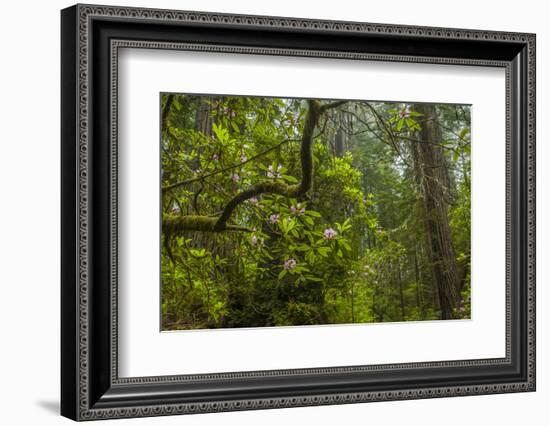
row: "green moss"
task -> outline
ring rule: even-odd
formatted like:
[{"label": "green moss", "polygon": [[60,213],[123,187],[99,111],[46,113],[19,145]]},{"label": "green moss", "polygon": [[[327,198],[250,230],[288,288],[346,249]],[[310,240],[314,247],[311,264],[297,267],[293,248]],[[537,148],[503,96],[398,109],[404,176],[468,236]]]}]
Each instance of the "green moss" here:
[{"label": "green moss", "polygon": [[235,225],[226,225],[216,228],[216,225],[219,219],[218,217],[203,216],[197,215],[176,216],[174,215],[164,215],[162,225],[164,234],[169,238],[173,235],[180,235],[187,231],[215,232],[232,231],[240,231],[249,232],[252,231],[248,228]]}]

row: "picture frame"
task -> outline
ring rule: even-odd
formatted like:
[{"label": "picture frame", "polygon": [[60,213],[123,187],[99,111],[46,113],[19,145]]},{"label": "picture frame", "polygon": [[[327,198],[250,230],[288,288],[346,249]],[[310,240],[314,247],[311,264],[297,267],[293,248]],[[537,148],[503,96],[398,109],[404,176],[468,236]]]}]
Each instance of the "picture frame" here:
[{"label": "picture frame", "polygon": [[[61,313],[61,414],[73,420],[87,420],[335,404],[535,391],[535,34],[517,33],[271,17],[87,5],[79,4],[61,11],[62,92],[61,143],[62,242]],[[119,378],[117,263],[118,259],[117,182],[117,90],[121,76],[117,74],[118,48],[167,50],[193,49],[205,51],[273,56],[295,55],[302,57],[495,67],[506,70],[506,229],[502,229],[506,243],[506,337],[504,357],[367,365],[327,365],[320,368],[308,368]]]}]

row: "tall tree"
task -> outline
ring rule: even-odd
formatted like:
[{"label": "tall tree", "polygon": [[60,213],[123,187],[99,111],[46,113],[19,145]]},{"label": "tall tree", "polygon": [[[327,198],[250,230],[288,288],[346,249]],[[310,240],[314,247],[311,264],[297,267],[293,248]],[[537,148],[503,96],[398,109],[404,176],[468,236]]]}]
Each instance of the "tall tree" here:
[{"label": "tall tree", "polygon": [[418,134],[419,141],[411,143],[412,151],[424,212],[424,220],[426,231],[428,253],[431,259],[434,284],[436,286],[442,319],[448,319],[453,318],[453,310],[456,306],[459,295],[459,276],[448,216],[449,200],[449,175],[442,145],[442,133],[438,121],[437,112],[434,104],[418,104],[414,106],[414,110],[422,114],[421,129]]}]

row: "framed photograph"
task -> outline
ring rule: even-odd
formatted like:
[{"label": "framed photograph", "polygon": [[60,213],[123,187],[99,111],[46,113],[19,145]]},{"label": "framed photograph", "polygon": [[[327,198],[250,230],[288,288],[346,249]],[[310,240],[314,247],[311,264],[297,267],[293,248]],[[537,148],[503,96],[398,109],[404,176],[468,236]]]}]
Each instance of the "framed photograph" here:
[{"label": "framed photograph", "polygon": [[61,11],[62,89],[62,370],[61,413],[74,421],[514,392],[535,391],[535,35],[531,34],[84,5],[76,5]]}]

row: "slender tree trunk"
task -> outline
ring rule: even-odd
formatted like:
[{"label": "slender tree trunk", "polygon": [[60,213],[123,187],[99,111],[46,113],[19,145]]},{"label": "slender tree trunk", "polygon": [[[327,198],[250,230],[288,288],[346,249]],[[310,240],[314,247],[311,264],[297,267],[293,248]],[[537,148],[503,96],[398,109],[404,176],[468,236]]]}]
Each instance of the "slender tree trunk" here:
[{"label": "slender tree trunk", "polygon": [[355,309],[354,305],[355,293],[355,286],[353,282],[352,281],[351,288],[351,322],[354,323],[355,323]]},{"label": "slender tree trunk", "polygon": [[414,253],[414,267],[415,271],[416,293],[416,297],[417,307],[420,313],[423,311],[422,306],[422,298],[420,288],[420,275],[418,261],[417,248],[415,248]]},{"label": "slender tree trunk", "polygon": [[333,118],[337,125],[336,132],[334,138],[334,150],[335,156],[339,157],[343,157],[346,152],[349,148],[349,141],[350,139],[349,132],[352,131],[353,126],[352,117],[348,114],[340,110],[336,110],[333,115]]},{"label": "slender tree trunk", "polygon": [[401,264],[399,260],[398,259],[397,268],[397,276],[399,289],[400,299],[401,320],[405,322],[405,310],[404,295],[402,279],[401,274]]},{"label": "slender tree trunk", "polygon": [[212,132],[212,105],[204,100],[202,96],[198,100],[198,104],[196,112],[195,121],[195,126],[196,130],[201,132],[207,136],[211,136]]},{"label": "slender tree trunk", "polygon": [[447,186],[449,181],[447,168],[442,148],[438,145],[442,139],[441,130],[437,123],[437,116],[435,106],[426,104],[417,104],[414,109],[423,114],[422,121],[422,127],[418,138],[421,142],[411,143],[424,212],[424,219],[426,231],[428,255],[432,264],[432,272],[440,308],[442,319],[449,319],[453,317],[453,310],[458,300],[459,279],[455,253],[449,224],[448,213],[449,190]]},{"label": "slender tree trunk", "polygon": [[335,137],[335,155],[338,157],[342,157],[344,154],[344,141],[345,135],[343,130],[341,126],[340,126],[337,131]]}]

